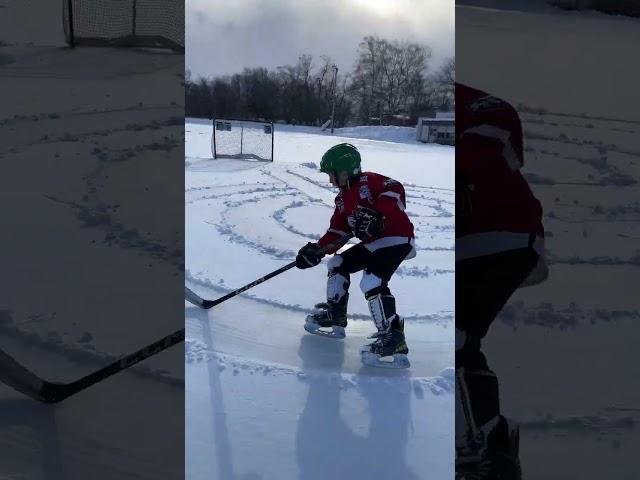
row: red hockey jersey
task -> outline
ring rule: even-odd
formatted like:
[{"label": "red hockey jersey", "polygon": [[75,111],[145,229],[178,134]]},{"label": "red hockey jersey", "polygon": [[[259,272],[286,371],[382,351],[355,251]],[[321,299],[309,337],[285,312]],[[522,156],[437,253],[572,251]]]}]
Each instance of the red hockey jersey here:
[{"label": "red hockey jersey", "polygon": [[363,172],[350,184],[348,189],[341,189],[335,199],[335,209],[330,221],[330,226],[326,233],[317,242],[319,246],[324,247],[347,233],[352,232],[355,226],[354,213],[359,205],[365,206],[376,209],[384,215],[383,232],[379,237],[374,237],[363,242],[370,251],[374,251],[380,248],[407,243],[413,244],[414,234],[414,228],[405,211],[406,205],[406,200],[404,188],[400,182],[380,174],[369,172]]},{"label": "red hockey jersey", "polygon": [[523,138],[520,120],[516,111],[510,104],[487,93],[456,83],[456,260],[495,253],[532,245],[541,255],[543,250],[542,208],[519,169],[523,164]]}]

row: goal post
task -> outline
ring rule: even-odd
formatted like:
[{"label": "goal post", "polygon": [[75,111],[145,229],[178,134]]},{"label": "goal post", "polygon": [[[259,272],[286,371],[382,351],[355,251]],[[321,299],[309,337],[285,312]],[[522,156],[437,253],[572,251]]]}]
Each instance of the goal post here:
[{"label": "goal post", "polygon": [[185,42],[184,0],[62,0],[62,16],[64,33],[67,44],[72,47],[84,45],[103,46],[122,46],[164,48],[183,53]]},{"label": "goal post", "polygon": [[274,126],[272,122],[235,119],[213,118],[212,147],[213,159],[222,158],[251,159],[262,161],[273,161],[274,139]]}]

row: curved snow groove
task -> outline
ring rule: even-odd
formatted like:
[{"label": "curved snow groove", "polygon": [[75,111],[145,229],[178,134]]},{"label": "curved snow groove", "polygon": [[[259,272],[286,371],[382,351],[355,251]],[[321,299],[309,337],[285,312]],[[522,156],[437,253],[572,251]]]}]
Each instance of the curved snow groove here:
[{"label": "curved snow groove", "polygon": [[[323,185],[309,178],[299,174],[297,174],[287,169],[279,172],[280,175],[284,174],[293,177],[288,181],[270,172],[265,172],[266,175],[290,187],[295,189],[302,195],[303,195],[313,202],[321,202],[330,208],[334,208],[334,202],[336,194],[336,191],[329,187]],[[311,191],[315,190],[315,193],[319,195],[319,198],[313,195],[306,190],[311,186]],[[299,183],[300,179],[304,183],[301,185],[307,188],[302,188]],[[294,183],[290,183],[292,179]]]},{"label": "curved snow groove", "polygon": [[145,107],[137,105],[128,107],[116,108],[95,108],[91,110],[86,110],[75,108],[67,110],[26,115],[16,115],[9,117],[0,118],[0,126],[7,126],[19,123],[26,123],[37,122],[41,120],[49,121],[76,116],[82,116],[99,115],[102,121],[103,115],[107,113],[134,112],[165,110],[176,110],[176,105],[167,105],[147,106]]},{"label": "curved snow groove", "polygon": [[[284,191],[279,193],[250,198],[239,201],[225,201],[225,210],[221,213],[219,222],[214,225],[217,231],[223,236],[227,237],[230,242],[245,245],[251,247],[251,249],[276,259],[287,259],[291,260],[295,258],[296,252],[289,250],[284,250],[267,245],[262,244],[250,239],[236,231],[233,224],[228,219],[229,215],[237,208],[252,203],[259,203],[265,200],[276,199],[280,199],[287,196],[292,196],[290,193]],[[267,217],[273,219],[275,223],[278,223],[273,214]],[[262,211],[267,209],[260,209],[260,207],[255,207]]]},{"label": "curved snow groove", "polygon": [[[185,359],[187,363],[193,363],[208,362],[216,364],[218,371],[229,369],[235,375],[241,374],[271,376],[295,376],[301,382],[329,381],[334,385],[338,385],[342,391],[358,388],[370,383],[381,384],[390,389],[398,388],[397,377],[405,378],[409,376],[409,372],[401,371],[388,371],[383,374],[377,372],[368,374],[364,373],[348,373],[332,370],[298,369],[282,364],[261,361],[225,354],[211,350],[203,343],[196,339],[188,338],[185,341]],[[448,367],[435,377],[409,377],[412,389],[415,396],[421,399],[427,391],[434,395],[453,394],[455,383],[453,369]]]},{"label": "curved snow groove", "polygon": [[[536,152],[542,156],[551,155],[590,166],[594,169],[597,177],[595,183],[600,186],[617,185],[630,185],[636,183],[632,163],[640,154],[638,150],[633,148],[638,131],[638,122],[602,117],[554,112],[550,112],[521,105],[518,110],[522,113],[523,124],[538,127],[527,131],[527,136],[530,140],[526,152]],[[563,155],[562,149],[566,145],[584,147],[585,156]],[[629,156],[630,168],[621,168],[613,164],[620,162],[620,156]],[[565,118],[579,120],[579,122],[566,122]],[[562,183],[556,180],[550,180],[551,184]],[[558,134],[558,128],[567,128]],[[595,175],[589,175],[590,181]],[[611,143],[613,137],[616,141]]]},{"label": "curved snow groove", "polygon": [[614,310],[609,308],[584,308],[572,303],[566,306],[541,303],[534,305],[526,305],[521,301],[516,301],[507,304],[500,313],[498,318],[505,323],[513,326],[520,325],[534,325],[539,327],[564,329],[575,328],[580,325],[595,324],[599,322],[628,321],[637,321],[640,317],[640,311],[627,309]]},{"label": "curved snow groove", "polygon": [[[239,233],[235,228],[229,217],[237,208],[253,203],[259,203],[275,199],[281,199],[289,196],[293,198],[294,189],[288,186],[284,187],[262,187],[221,194],[207,195],[201,195],[185,202],[190,205],[203,201],[224,199],[225,208],[221,214],[219,222],[207,221],[223,236],[227,237],[230,242],[248,246],[253,250],[277,259],[294,259],[296,252],[288,250],[283,250],[256,242]],[[287,223],[284,217],[287,209],[306,206],[313,204],[323,204],[320,200],[312,199],[307,201],[294,200],[283,208],[277,209],[267,216],[285,230],[295,235],[311,240],[319,238],[318,234],[304,232]],[[268,205],[263,208],[257,207],[260,211],[274,210]],[[236,196],[249,196],[240,200],[235,200]]]},{"label": "curved snow groove", "polygon": [[324,182],[316,181],[308,177],[298,173],[292,171],[287,168],[286,172],[297,177],[306,181],[318,187],[326,190],[330,193],[335,196],[336,194],[335,188],[328,182]]},{"label": "curved snow groove", "polygon": [[[189,200],[185,200],[185,204],[192,204],[202,200],[223,199],[229,199],[237,196],[248,195],[259,193],[274,192],[289,192],[294,190],[289,187],[277,187],[273,186],[271,187],[261,187],[222,193],[218,194],[194,196],[195,197]],[[217,187],[197,187],[185,190],[185,196],[200,192],[218,189],[222,187],[219,186]],[[245,185],[237,185],[241,187]]]},{"label": "curved snow groove", "polygon": [[447,194],[455,196],[455,189],[452,188],[436,187],[420,185],[409,183],[404,183],[405,188],[412,188],[412,189],[428,191],[431,193],[437,193],[445,195]]},{"label": "curved snow groove", "polygon": [[[100,138],[132,131],[171,129],[182,124],[183,119],[177,115],[177,106],[165,106],[163,107],[149,107],[144,109],[136,107],[130,107],[116,110],[94,111],[81,111],[74,113],[65,112],[25,115],[16,115],[12,118],[0,119],[0,126],[8,126],[20,123],[40,123],[48,128],[48,133],[38,138],[32,138],[27,141],[22,142],[17,138],[11,139],[17,143],[11,143],[11,148],[30,147],[41,144],[48,144],[75,141],[83,141],[94,140],[99,143]],[[131,112],[134,118],[138,118],[138,122],[122,125],[122,116],[114,116],[110,118],[103,113],[118,112],[127,111]],[[85,116],[98,115],[102,128],[95,128],[92,119],[78,119],[73,129],[74,134],[69,133],[69,122],[81,115]],[[174,113],[161,119],[155,118],[149,119],[149,110],[167,110],[169,114]]]},{"label": "curved snow groove", "polygon": [[311,240],[318,240],[321,236],[320,234],[314,233],[303,232],[299,230],[294,226],[288,223],[285,218],[287,213],[290,209],[305,207],[310,203],[318,203],[325,207],[327,206],[319,200],[307,202],[296,200],[284,207],[275,211],[272,216],[276,222],[286,230],[296,235],[307,238]]},{"label": "curved snow groove", "polygon": [[283,250],[273,247],[266,246],[250,240],[234,231],[232,227],[224,220],[218,224],[208,223],[214,226],[220,235],[227,237],[229,241],[233,243],[245,245],[249,247],[253,250],[276,259],[292,261],[296,257],[296,252],[291,250]]},{"label": "curved snow groove", "polygon": [[[183,145],[175,128],[183,123],[182,118],[172,114],[177,113],[177,106],[164,105],[144,107],[138,105],[129,107],[87,110],[79,108],[56,112],[27,115],[18,115],[0,120],[0,125],[7,126],[18,123],[32,123],[35,131],[27,138],[17,137],[9,139],[2,148],[27,151],[44,144],[58,145],[63,151],[66,143],[75,142],[79,144],[78,154],[84,155],[87,169],[81,176],[80,189],[46,197],[67,206],[83,226],[103,231],[105,235],[102,244],[135,250],[145,255],[167,262],[178,268],[182,263],[181,253],[176,242],[165,239],[152,238],[141,231],[126,225],[128,221],[118,210],[120,206],[112,196],[108,179],[120,174],[119,165],[131,161],[144,161],[148,153],[169,152]],[[125,134],[144,130],[155,130],[155,142],[137,145],[134,138]],[[130,123],[123,125],[121,116],[117,112],[130,111]],[[117,135],[122,148],[113,149],[110,139]]]},{"label": "curved snow groove", "polygon": [[400,276],[417,277],[421,277],[425,278],[433,276],[449,274],[454,274],[456,270],[448,269],[433,269],[427,266],[425,267],[407,267],[401,266],[397,269],[396,273]]},{"label": "curved snow groove", "polygon": [[[212,200],[223,200],[223,205],[228,208],[225,209],[228,210],[239,207],[248,203],[254,203],[266,199],[278,198],[285,195],[293,195],[291,189],[280,189],[280,193],[272,193],[277,191],[269,189],[260,191],[231,193],[208,195],[204,195],[189,201],[185,204],[194,204],[201,201]],[[234,200],[233,198],[247,196],[247,197],[240,200]],[[261,193],[260,195],[256,195],[256,193]]]},{"label": "curved snow groove", "polygon": [[608,434],[617,434],[623,431],[634,432],[640,425],[640,409],[634,408],[617,408],[613,407],[604,409],[590,415],[570,416],[556,418],[551,415],[546,416],[542,418],[520,420],[519,423],[521,428],[527,431],[531,431],[537,433],[546,433],[557,435],[563,432],[568,433],[593,434],[600,436]]}]

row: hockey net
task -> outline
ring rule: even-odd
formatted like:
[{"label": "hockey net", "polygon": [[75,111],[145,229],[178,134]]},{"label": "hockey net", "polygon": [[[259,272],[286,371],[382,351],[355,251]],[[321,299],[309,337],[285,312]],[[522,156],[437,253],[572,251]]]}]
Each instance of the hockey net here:
[{"label": "hockey net", "polygon": [[228,119],[213,119],[212,152],[214,158],[226,158],[249,159],[264,161],[273,161],[273,138],[274,132],[273,123],[269,122]]},{"label": "hockey net", "polygon": [[159,47],[184,52],[184,1],[176,0],[62,0],[63,8],[63,24],[66,41],[70,45],[122,46]]}]

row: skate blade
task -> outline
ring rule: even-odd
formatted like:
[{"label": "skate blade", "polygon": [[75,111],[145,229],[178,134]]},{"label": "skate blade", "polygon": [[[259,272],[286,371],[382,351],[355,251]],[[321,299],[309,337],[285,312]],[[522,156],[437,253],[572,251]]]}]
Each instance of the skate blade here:
[{"label": "skate blade", "polygon": [[314,323],[310,322],[305,322],[304,329],[308,332],[320,336],[331,338],[345,338],[345,332],[344,328],[339,326],[329,327],[322,327]]},{"label": "skate blade", "polygon": [[382,357],[367,350],[361,352],[361,359],[363,364],[368,366],[384,368],[401,369],[405,369],[410,367],[410,362],[405,354],[395,354],[392,356]]}]

